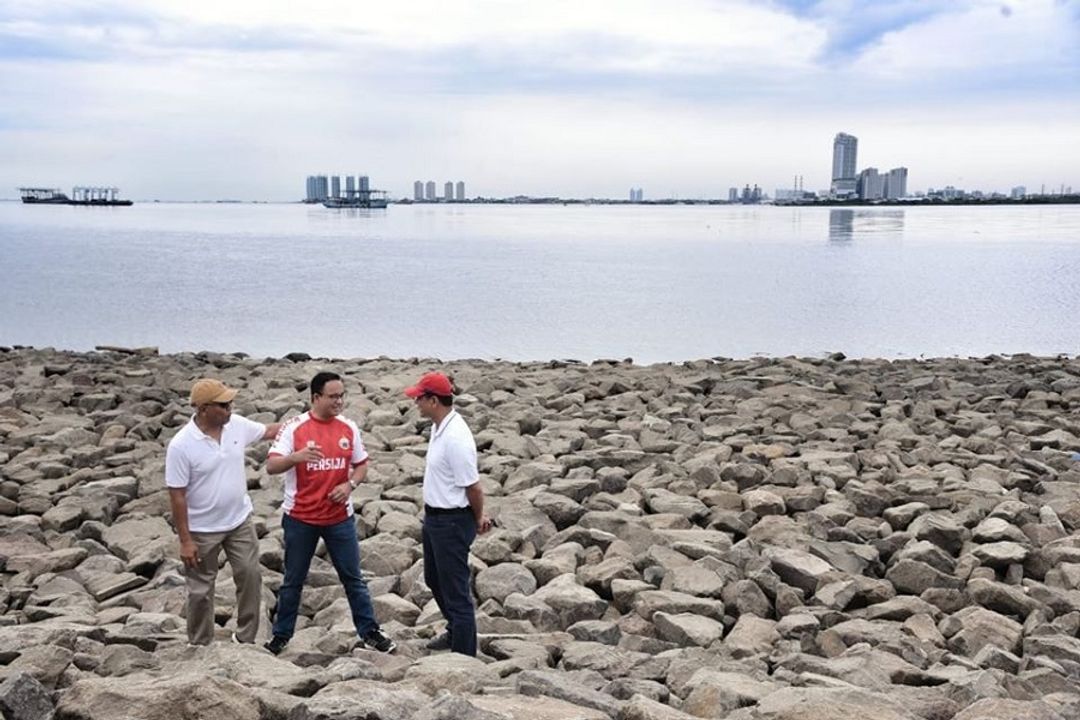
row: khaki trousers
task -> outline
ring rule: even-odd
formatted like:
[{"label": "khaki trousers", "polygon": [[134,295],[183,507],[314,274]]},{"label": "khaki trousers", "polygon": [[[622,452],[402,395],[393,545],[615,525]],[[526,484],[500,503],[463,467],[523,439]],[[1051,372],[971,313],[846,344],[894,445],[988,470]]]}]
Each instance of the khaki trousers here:
[{"label": "khaki trousers", "polygon": [[240,642],[253,643],[258,630],[261,595],[261,582],[258,540],[250,515],[241,525],[231,531],[216,533],[190,533],[198,549],[199,561],[196,567],[186,569],[188,595],[187,622],[189,643],[208,646],[214,639],[214,607],[215,583],[218,572],[220,554],[223,549],[231,568],[236,587],[237,623],[236,637]]}]

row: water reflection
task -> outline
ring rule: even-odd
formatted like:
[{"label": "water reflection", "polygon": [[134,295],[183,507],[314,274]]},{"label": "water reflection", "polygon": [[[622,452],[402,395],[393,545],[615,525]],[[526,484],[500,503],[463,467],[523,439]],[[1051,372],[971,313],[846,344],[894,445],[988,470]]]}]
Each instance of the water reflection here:
[{"label": "water reflection", "polygon": [[844,243],[852,241],[858,237],[868,237],[873,236],[899,239],[902,235],[904,226],[904,209],[884,210],[859,210],[836,208],[830,210],[829,219],[829,242]]}]

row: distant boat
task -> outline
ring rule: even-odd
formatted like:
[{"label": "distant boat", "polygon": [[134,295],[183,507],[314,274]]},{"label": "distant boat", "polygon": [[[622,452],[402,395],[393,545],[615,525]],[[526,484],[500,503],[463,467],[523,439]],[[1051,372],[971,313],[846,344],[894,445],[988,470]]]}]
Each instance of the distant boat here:
[{"label": "distant boat", "polygon": [[62,193],[58,188],[19,188],[21,196],[22,202],[28,204],[69,204],[71,201],[66,194]]},{"label": "distant boat", "polygon": [[30,204],[59,204],[85,206],[131,206],[133,201],[116,198],[120,189],[113,187],[88,187],[76,186],[73,190],[71,198],[57,188],[36,188],[24,187],[19,189],[23,203]]},{"label": "distant boat", "polygon": [[330,197],[323,201],[324,207],[335,209],[348,208],[383,209],[388,207],[387,191],[379,190],[361,190],[357,191],[346,191],[346,197]]}]

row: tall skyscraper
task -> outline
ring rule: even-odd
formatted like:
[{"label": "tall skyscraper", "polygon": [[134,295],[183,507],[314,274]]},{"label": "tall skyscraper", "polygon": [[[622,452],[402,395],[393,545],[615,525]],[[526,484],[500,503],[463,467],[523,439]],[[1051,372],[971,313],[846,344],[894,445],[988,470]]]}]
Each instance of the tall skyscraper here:
[{"label": "tall skyscraper", "polygon": [[315,200],[319,202],[326,200],[329,196],[328,187],[328,177],[324,175],[315,176]]},{"label": "tall skyscraper", "polygon": [[884,178],[883,196],[888,199],[899,199],[907,196],[907,181],[908,169],[905,167],[898,167],[890,170]]},{"label": "tall skyscraper", "polygon": [[425,200],[430,201],[435,201],[436,199],[435,191],[436,186],[434,181],[428,180],[425,185]]},{"label": "tall skyscraper", "polygon": [[311,203],[316,202],[316,180],[315,176],[308,176],[306,179],[306,186],[305,201]]},{"label": "tall skyscraper", "polygon": [[739,190],[735,187],[729,188],[728,200],[731,204],[739,201]]},{"label": "tall skyscraper", "polygon": [[846,197],[855,194],[857,182],[856,170],[857,158],[857,137],[843,133],[839,133],[834,137],[832,171],[832,193],[837,196]]},{"label": "tall skyscraper", "polygon": [[463,202],[465,199],[465,183],[462,181],[457,181],[455,189],[455,199],[460,202]]},{"label": "tall skyscraper", "polygon": [[448,202],[453,201],[454,197],[454,191],[453,182],[447,181],[444,185],[444,199]]},{"label": "tall skyscraper", "polygon": [[858,197],[865,200],[876,200],[884,197],[884,184],[885,176],[882,176],[876,168],[867,168],[859,173],[858,178],[857,187]]},{"label": "tall skyscraper", "polygon": [[341,196],[341,189],[340,176],[331,176],[331,189],[332,197],[336,198]]},{"label": "tall skyscraper", "polygon": [[354,197],[356,188],[354,176],[348,175],[350,176],[346,176],[346,197]]},{"label": "tall skyscraper", "polygon": [[419,180],[414,182],[414,201],[422,201],[424,198],[424,189],[423,182]]}]

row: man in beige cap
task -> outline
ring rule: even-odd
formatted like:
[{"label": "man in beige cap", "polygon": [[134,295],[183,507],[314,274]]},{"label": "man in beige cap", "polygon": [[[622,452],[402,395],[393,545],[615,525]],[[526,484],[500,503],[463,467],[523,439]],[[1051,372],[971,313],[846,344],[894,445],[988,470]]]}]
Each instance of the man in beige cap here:
[{"label": "man in beige cap", "polygon": [[187,623],[189,643],[199,645],[209,645],[214,637],[214,593],[220,553],[224,550],[231,567],[237,594],[237,630],[233,635],[234,642],[253,643],[258,629],[261,585],[257,536],[251,518],[253,507],[248,495],[245,468],[245,447],[259,441],[273,439],[281,423],[266,425],[232,414],[232,404],[237,392],[218,380],[205,378],[194,382],[189,401],[196,411],[191,420],[170,440],[166,454],[165,480],[169,490],[173,521],[180,540],[180,556],[185,568],[188,592]]}]

